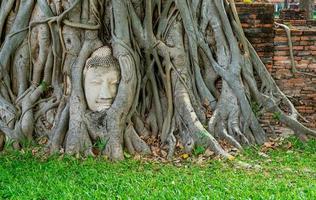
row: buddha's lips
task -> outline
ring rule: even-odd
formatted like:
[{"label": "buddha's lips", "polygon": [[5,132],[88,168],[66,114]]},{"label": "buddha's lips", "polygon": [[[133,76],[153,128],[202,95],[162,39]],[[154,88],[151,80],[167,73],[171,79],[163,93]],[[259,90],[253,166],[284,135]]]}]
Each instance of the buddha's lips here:
[{"label": "buddha's lips", "polygon": [[96,100],[96,103],[101,104],[112,104],[113,99],[109,99],[105,100]]},{"label": "buddha's lips", "polygon": [[97,104],[102,107],[110,107],[112,104],[112,100],[108,101],[110,100],[106,101],[96,101],[96,105]]}]

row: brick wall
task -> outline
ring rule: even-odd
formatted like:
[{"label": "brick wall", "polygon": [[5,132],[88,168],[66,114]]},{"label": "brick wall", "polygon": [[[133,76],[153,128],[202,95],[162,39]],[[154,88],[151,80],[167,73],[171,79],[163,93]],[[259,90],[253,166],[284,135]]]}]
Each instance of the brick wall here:
[{"label": "brick wall", "polygon": [[[273,16],[273,4],[258,3],[254,4],[235,3],[237,8],[246,36],[253,45],[269,71],[276,81],[277,84],[284,93],[289,96],[297,109],[309,122],[304,122],[309,128],[316,128],[316,42],[316,32],[315,21],[301,20],[287,20],[281,19],[277,22],[288,24],[291,28],[294,54],[297,69],[302,72],[312,74],[312,76],[300,73],[293,74],[291,70],[291,64],[289,54],[289,50],[287,38],[284,30],[273,28],[274,21]],[[273,117],[273,113],[267,113],[261,118],[265,129],[270,129],[269,124],[273,126],[278,124],[276,131],[281,131],[281,126]]]},{"label": "brick wall", "polygon": [[305,10],[297,9],[283,9],[282,11],[281,9],[280,15],[278,19],[275,19],[280,23],[290,24],[293,26],[307,26],[311,27],[312,26],[316,26],[316,20],[312,20],[306,19],[306,15],[307,15]]},{"label": "brick wall", "polygon": [[291,20],[291,19],[294,20],[303,20],[305,19],[306,21],[306,12],[305,10],[297,9],[283,9],[282,11],[281,9],[280,15],[280,19]]},{"label": "brick wall", "polygon": [[274,40],[273,42],[274,34],[273,26],[274,22],[274,4],[268,4],[260,3],[252,4],[236,3],[237,10],[246,36],[256,50],[258,54],[261,58],[263,62],[268,68],[272,68],[272,63]]},{"label": "brick wall", "polygon": [[292,27],[291,31],[293,46],[293,51],[297,70],[304,73],[292,73],[291,68],[290,57],[287,37],[285,31],[282,29],[275,29],[273,67],[270,72],[275,79],[278,85],[286,95],[291,96],[292,101],[297,109],[310,123],[304,123],[309,127],[316,128],[316,27]]}]

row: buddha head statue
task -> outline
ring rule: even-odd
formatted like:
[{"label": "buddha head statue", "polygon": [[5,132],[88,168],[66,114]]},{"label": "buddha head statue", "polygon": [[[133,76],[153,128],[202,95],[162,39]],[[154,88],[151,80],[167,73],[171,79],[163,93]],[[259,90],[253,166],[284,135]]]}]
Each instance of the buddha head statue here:
[{"label": "buddha head statue", "polygon": [[111,106],[115,98],[117,92],[118,86],[120,79],[120,68],[118,62],[112,54],[111,47],[105,46],[98,49],[87,59],[84,71],[84,87],[85,95],[88,107],[91,111],[98,111],[98,112],[106,110]]}]

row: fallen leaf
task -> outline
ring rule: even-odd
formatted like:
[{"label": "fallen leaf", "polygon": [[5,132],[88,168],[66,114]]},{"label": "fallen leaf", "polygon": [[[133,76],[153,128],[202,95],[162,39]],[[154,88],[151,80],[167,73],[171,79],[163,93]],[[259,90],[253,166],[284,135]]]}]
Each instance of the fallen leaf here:
[{"label": "fallen leaf", "polygon": [[135,160],[141,160],[141,155],[140,154],[136,154],[134,157]]},{"label": "fallen leaf", "polygon": [[232,161],[236,158],[234,156],[230,155],[228,156],[228,160]]},{"label": "fallen leaf", "polygon": [[39,149],[35,148],[33,149],[32,150],[32,154],[33,156],[37,154],[36,153],[39,151],[37,150]]},{"label": "fallen leaf", "polygon": [[287,149],[291,149],[292,147],[292,143],[290,142],[288,142],[287,147]]},{"label": "fallen leaf", "polygon": [[108,156],[106,155],[104,155],[103,158],[104,160],[108,160]]},{"label": "fallen leaf", "polygon": [[178,148],[183,149],[184,149],[184,147],[182,143],[178,142],[177,145]]},{"label": "fallen leaf", "polygon": [[162,157],[167,157],[168,153],[166,151],[162,150],[161,149],[161,153]]},{"label": "fallen leaf", "polygon": [[266,154],[262,152],[257,153],[261,156],[265,158],[269,158],[270,157]]},{"label": "fallen leaf", "polygon": [[37,142],[41,145],[44,145],[48,143],[48,138],[44,137],[42,138]]},{"label": "fallen leaf", "polygon": [[100,150],[97,148],[92,148],[92,151],[94,155],[99,155],[100,154]]},{"label": "fallen leaf", "polygon": [[265,142],[264,145],[264,147],[269,148],[273,148],[275,144],[274,142]]},{"label": "fallen leaf", "polygon": [[210,157],[214,155],[215,153],[209,149],[206,149],[205,153],[203,154],[207,157]]},{"label": "fallen leaf", "polygon": [[159,150],[161,150],[157,147],[153,146],[152,145],[151,150],[154,156],[159,156]]},{"label": "fallen leaf", "polygon": [[187,154],[183,154],[180,156],[184,159],[186,159],[190,156]]},{"label": "fallen leaf", "polygon": [[205,160],[203,156],[199,156],[197,160],[196,159],[196,164],[201,165],[203,165]]}]

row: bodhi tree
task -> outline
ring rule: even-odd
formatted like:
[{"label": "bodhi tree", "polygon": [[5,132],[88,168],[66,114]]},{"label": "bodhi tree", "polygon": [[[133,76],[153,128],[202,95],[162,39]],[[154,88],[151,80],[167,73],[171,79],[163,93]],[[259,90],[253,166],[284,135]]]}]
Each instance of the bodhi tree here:
[{"label": "bodhi tree", "polygon": [[[73,155],[81,153],[88,155],[104,154],[114,161],[123,159],[125,150],[132,154],[150,154],[152,141],[159,142],[160,146],[168,149],[168,159],[173,157],[177,143],[181,143],[188,153],[198,146],[209,148],[216,154],[229,158],[230,154],[221,147],[218,140],[225,140],[240,150],[246,145],[263,143],[267,137],[251,105],[255,102],[263,112],[278,113],[279,120],[292,129],[300,137],[309,135],[316,136],[316,132],[302,125],[298,120],[299,114],[289,99],[279,89],[243,33],[233,0],[62,0],[7,0],[1,2],[0,19],[1,48],[0,53],[0,146],[2,150],[5,142],[18,149],[23,147],[24,141],[31,141],[40,137],[48,137],[47,149],[51,153],[59,152],[62,148],[67,153]],[[101,144],[98,152],[92,150],[96,144]],[[220,81],[222,87],[216,87]]]}]

